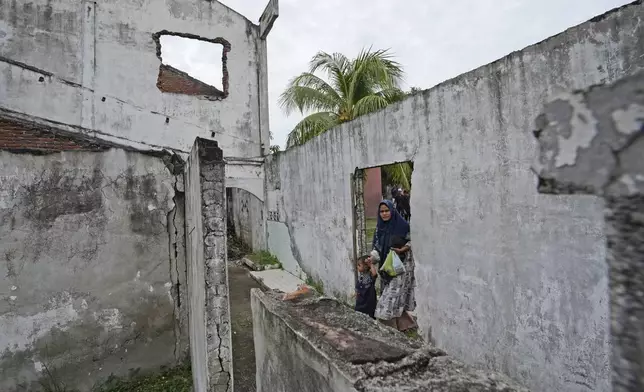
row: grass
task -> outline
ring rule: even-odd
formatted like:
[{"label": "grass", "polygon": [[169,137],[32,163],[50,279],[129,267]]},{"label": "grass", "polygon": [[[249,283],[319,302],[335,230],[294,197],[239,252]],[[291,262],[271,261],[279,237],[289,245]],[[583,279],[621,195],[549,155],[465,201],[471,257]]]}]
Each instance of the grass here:
[{"label": "grass", "polygon": [[252,251],[248,245],[244,243],[241,239],[236,236],[234,231],[231,226],[229,226],[227,236],[227,251],[229,260],[236,260],[240,259]]},{"label": "grass", "polygon": [[189,364],[185,364],[174,368],[164,370],[160,373],[144,375],[136,375],[125,379],[113,377],[109,379],[99,387],[94,388],[93,392],[192,392],[193,388],[191,368]]},{"label": "grass", "polygon": [[323,294],[324,294],[324,285],[322,281],[318,281],[314,279],[310,276],[308,276],[305,283],[309,286],[313,287],[318,293]]},{"label": "grass", "polygon": [[405,335],[410,338],[414,340],[420,340],[422,341],[423,339],[418,332],[418,330],[416,329],[412,329],[404,332]]},{"label": "grass", "polygon": [[276,256],[265,250],[261,250],[250,254],[247,257],[252,261],[257,264],[264,266],[269,265],[278,265],[280,269],[282,266],[279,260]]},{"label": "grass", "polygon": [[377,218],[366,218],[366,237],[367,243],[371,243],[369,242],[372,241],[376,228],[377,224]]}]

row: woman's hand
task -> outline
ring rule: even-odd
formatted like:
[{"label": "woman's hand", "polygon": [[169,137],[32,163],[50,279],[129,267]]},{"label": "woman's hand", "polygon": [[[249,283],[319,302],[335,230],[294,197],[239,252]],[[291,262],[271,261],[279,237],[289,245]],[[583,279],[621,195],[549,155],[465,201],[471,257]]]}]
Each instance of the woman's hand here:
[{"label": "woman's hand", "polygon": [[405,253],[409,250],[408,249],[406,246],[402,248],[392,248],[393,251],[400,255]]}]

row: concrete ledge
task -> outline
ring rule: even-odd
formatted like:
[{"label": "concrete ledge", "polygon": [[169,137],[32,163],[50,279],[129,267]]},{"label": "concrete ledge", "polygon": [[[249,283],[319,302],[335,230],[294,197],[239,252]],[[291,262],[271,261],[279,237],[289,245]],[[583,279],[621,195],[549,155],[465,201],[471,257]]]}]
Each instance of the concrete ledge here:
[{"label": "concrete ledge", "polygon": [[252,289],[251,294],[257,373],[257,392],[299,391],[307,392],[358,391],[362,392],[427,391],[457,391],[480,392],[487,391],[528,391],[501,374],[471,369],[435,347],[426,346],[351,309],[332,299],[319,297],[283,302],[279,294]]},{"label": "concrete ledge", "polygon": [[304,284],[305,282],[293,275],[281,269],[276,269],[278,270],[250,271],[249,273],[253,279],[268,290],[279,291],[285,293],[296,291],[300,285]]}]

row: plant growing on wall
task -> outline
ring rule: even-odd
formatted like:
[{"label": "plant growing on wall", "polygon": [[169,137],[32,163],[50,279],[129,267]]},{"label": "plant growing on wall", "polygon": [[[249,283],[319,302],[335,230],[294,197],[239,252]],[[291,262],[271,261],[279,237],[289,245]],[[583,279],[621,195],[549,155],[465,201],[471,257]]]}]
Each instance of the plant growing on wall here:
[{"label": "plant growing on wall", "polygon": [[[281,149],[279,145],[270,145],[269,149],[271,154],[273,154],[277,153],[281,151]],[[272,132],[272,131],[269,130],[269,140],[271,143],[274,139],[274,136]]]},{"label": "plant growing on wall", "polygon": [[[308,113],[288,135],[287,148],[302,144],[336,125],[352,120],[362,115],[382,109],[391,103],[401,100],[407,95],[398,87],[403,75],[402,67],[392,57],[387,50],[373,50],[369,49],[360,52],[356,58],[350,59],[339,53],[330,54],[323,52],[317,53],[310,61],[309,71],[301,74],[290,81],[288,87],[281,95],[279,101],[287,115],[298,109],[303,114]],[[328,81],[315,73],[318,71],[327,77]]]}]

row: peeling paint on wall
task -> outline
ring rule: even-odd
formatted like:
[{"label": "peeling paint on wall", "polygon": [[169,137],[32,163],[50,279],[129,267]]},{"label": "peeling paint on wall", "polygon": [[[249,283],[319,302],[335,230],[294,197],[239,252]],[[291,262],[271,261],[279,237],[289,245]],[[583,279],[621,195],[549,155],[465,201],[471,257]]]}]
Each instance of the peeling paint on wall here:
[{"label": "peeling paint on wall", "polygon": [[[336,127],[303,145],[288,150],[268,160],[267,176],[270,209],[275,203],[289,232],[288,238],[272,232],[278,226],[268,225],[269,240],[282,237],[285,243],[269,245],[281,251],[289,249],[302,270],[321,280],[330,291],[349,294],[353,288],[353,272],[348,259],[353,255],[351,176],[355,168],[374,167],[396,161],[414,160],[412,211],[412,245],[416,259],[417,315],[424,336],[466,363],[505,373],[535,391],[567,390],[590,384],[596,391],[610,391],[610,354],[607,276],[604,260],[606,253],[602,200],[591,196],[539,196],[534,186],[538,183],[531,166],[536,146],[530,131],[543,104],[557,95],[618,78],[643,68],[644,4],[639,1],[415,95],[393,106]],[[563,174],[574,156],[597,143],[586,134],[565,134],[551,137],[553,145],[568,151],[558,162]],[[580,105],[564,108],[579,124],[594,121]],[[609,177],[609,171],[588,179],[588,188],[602,185]],[[631,118],[634,110],[624,104],[617,116]],[[638,183],[633,176],[620,180],[625,190]],[[552,152],[543,152],[541,164],[557,159]],[[596,152],[610,156],[609,145]]]},{"label": "peeling paint on wall", "polygon": [[[184,325],[186,314],[169,295],[164,285],[173,277],[168,267],[170,230],[165,216],[175,208],[173,201],[175,177],[168,169],[163,158],[117,149],[110,149],[102,152],[85,151],[56,152],[45,155],[16,154],[0,150],[0,188],[13,199],[0,209],[0,297],[7,300],[0,302],[0,330],[5,331],[0,338],[0,368],[7,370],[0,373],[0,390],[13,390],[18,383],[37,383],[44,365],[59,372],[67,384],[84,389],[112,374],[126,374],[131,367],[153,368],[176,363],[185,355],[187,347],[185,332],[177,328]],[[181,258],[172,260],[177,270],[185,269],[185,262]],[[175,216],[179,226],[184,226],[181,212]],[[182,242],[178,242],[178,253],[184,253]]]}]

